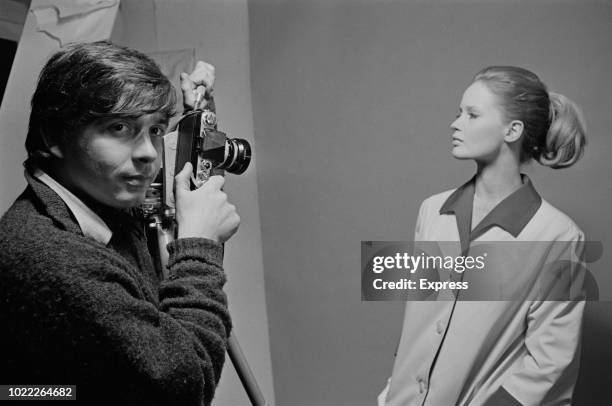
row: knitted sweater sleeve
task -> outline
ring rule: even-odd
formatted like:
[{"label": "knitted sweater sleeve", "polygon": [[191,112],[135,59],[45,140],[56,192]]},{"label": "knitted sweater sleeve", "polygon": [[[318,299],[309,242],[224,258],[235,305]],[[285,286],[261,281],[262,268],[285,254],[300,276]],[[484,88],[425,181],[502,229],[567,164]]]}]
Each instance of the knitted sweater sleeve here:
[{"label": "knitted sweater sleeve", "polygon": [[222,247],[207,239],[180,239],[169,244],[169,278],[161,282],[157,292],[143,273],[111,250],[80,237],[64,241],[57,235],[40,235],[30,230],[27,237],[22,234],[9,242],[3,241],[6,250],[1,255],[0,279],[1,323],[6,328],[2,353],[8,364],[6,377],[26,382],[77,384],[77,398],[92,404],[114,402],[136,405],[208,405],[212,400],[225,358],[226,341],[231,328],[225,295],[222,290],[225,280],[222,264]]},{"label": "knitted sweater sleeve", "polygon": [[167,246],[170,255],[168,264],[169,274],[168,280],[162,282],[159,293],[161,314],[172,322],[180,324],[180,329],[188,332],[193,353],[198,364],[195,369],[198,383],[203,382],[204,403],[209,404],[212,400],[216,386],[219,381],[225,358],[227,339],[231,330],[231,322],[227,307],[226,294],[221,290],[226,280],[222,266],[223,250],[221,245],[209,240],[199,238],[177,239]]}]

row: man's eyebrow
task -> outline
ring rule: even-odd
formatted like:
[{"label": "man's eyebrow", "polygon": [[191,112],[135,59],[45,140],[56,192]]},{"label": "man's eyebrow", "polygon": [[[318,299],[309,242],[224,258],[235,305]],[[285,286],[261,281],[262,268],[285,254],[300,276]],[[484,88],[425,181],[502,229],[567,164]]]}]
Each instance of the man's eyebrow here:
[{"label": "man's eyebrow", "polygon": [[170,118],[165,115],[159,114],[158,113],[157,117],[153,117],[153,120],[155,124],[161,124],[168,125],[170,121]]},{"label": "man's eyebrow", "polygon": [[104,126],[114,122],[121,121],[133,121],[135,120],[129,117],[113,116],[104,116],[102,117],[98,117],[91,121],[91,124],[99,126]]}]

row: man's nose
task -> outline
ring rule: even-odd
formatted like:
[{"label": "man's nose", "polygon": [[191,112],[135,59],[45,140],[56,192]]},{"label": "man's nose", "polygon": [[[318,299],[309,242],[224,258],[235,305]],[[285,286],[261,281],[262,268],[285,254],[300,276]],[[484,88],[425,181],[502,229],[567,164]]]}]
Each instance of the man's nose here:
[{"label": "man's nose", "polygon": [[133,158],[137,161],[144,163],[150,163],[155,161],[159,157],[158,145],[160,141],[156,139],[146,131],[143,130],[141,134],[137,138],[137,142],[134,149]]}]

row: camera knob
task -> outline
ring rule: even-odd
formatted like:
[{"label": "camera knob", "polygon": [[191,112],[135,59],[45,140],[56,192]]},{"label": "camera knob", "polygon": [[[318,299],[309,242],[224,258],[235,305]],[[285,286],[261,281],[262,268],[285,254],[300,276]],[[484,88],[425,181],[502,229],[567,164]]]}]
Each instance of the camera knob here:
[{"label": "camera knob", "polygon": [[215,127],[217,123],[217,119],[215,113],[209,110],[205,110],[202,114],[202,120],[205,126],[210,127]]}]

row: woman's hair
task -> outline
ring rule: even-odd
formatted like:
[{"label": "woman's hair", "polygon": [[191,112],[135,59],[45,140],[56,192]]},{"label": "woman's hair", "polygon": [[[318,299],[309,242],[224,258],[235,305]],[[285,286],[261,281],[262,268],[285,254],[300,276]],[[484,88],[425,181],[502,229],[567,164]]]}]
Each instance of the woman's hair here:
[{"label": "woman's hair", "polygon": [[555,168],[561,168],[571,166],[582,156],[586,142],[585,133],[585,123],[582,113],[575,103],[562,95],[548,91],[545,85],[534,73],[522,68],[510,66],[495,66],[486,68],[475,74],[474,81],[484,83],[499,99],[507,121],[519,120],[524,124],[523,137],[519,159],[521,163],[533,158],[543,165]]},{"label": "woman's hair", "polygon": [[104,41],[70,44],[51,56],[40,73],[37,86],[32,98],[28,133],[26,140],[26,148],[29,157],[26,163],[48,157],[48,143],[64,146],[68,139],[77,135],[80,129],[98,119],[116,117],[136,118],[146,114],[160,113],[168,119],[175,114],[176,95],[172,85],[153,60],[140,52]]}]

